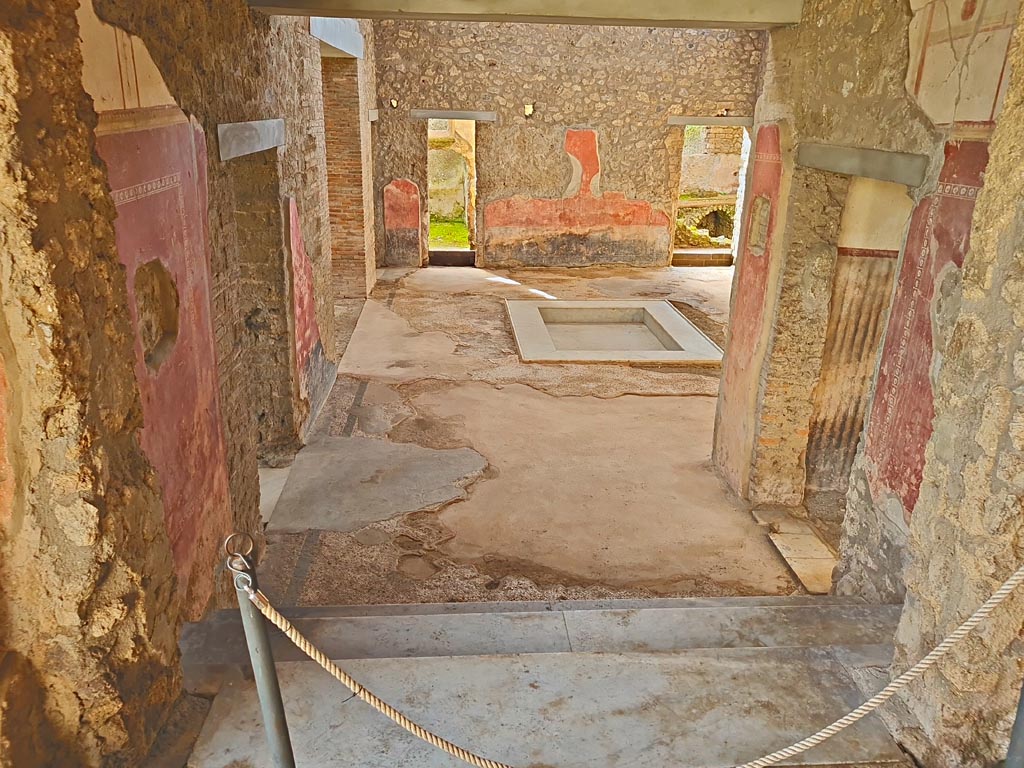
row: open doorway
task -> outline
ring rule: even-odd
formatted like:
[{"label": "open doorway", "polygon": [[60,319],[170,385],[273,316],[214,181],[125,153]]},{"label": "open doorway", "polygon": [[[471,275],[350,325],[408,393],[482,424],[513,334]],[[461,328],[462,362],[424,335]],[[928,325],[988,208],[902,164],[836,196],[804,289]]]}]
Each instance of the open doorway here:
[{"label": "open doorway", "polygon": [[476,194],[475,121],[466,119],[435,119],[428,119],[428,142],[427,157],[428,175],[429,263],[434,266],[473,266],[475,262],[476,232]]},{"label": "open doorway", "polygon": [[742,182],[745,177],[749,142],[745,127],[728,125],[687,125],[684,129],[684,141],[681,164],[680,184],[673,247],[673,266],[732,266],[735,238],[738,234],[737,214],[742,194]]}]

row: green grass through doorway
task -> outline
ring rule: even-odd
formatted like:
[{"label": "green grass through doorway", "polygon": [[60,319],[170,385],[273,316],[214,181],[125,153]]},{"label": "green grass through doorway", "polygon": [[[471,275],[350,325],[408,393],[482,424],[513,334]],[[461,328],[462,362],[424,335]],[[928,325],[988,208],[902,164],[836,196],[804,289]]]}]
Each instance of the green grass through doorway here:
[{"label": "green grass through doorway", "polygon": [[429,247],[434,248],[470,248],[468,225],[461,221],[435,221],[431,220],[429,226]]}]

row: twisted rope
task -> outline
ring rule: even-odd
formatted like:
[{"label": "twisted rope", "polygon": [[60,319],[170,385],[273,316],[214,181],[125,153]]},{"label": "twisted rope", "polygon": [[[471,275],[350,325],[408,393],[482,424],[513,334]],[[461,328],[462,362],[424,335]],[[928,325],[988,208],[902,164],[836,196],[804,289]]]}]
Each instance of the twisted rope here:
[{"label": "twisted rope", "polygon": [[[995,593],[966,620],[929,653],[908,670],[894,679],[877,694],[848,714],[814,734],[785,748],[736,767],[741,768],[766,768],[811,749],[862,719],[879,708],[947,655],[949,651],[980,624],[1024,582],[1024,564],[1006,580]],[[382,700],[336,665],[308,640],[281,614],[274,608],[263,593],[250,587],[246,590],[250,599],[263,615],[283,632],[294,644],[350,690],[356,696],[418,738],[477,768],[512,768],[512,766],[482,757],[451,742],[422,727]]]},{"label": "twisted rope", "polygon": [[929,653],[908,670],[894,679],[876,695],[850,713],[814,734],[790,746],[750,762],[743,764],[737,768],[766,768],[783,760],[800,754],[825,741],[877,709],[942,659],[951,649],[984,620],[1019,586],[1024,582],[1024,565],[1012,574],[996,592],[965,621]]},{"label": "twisted rope", "polygon": [[482,757],[447,740],[422,727],[367,689],[329,659],[297,630],[289,621],[272,606],[267,598],[260,590],[247,589],[250,599],[263,615],[283,632],[294,644],[350,690],[357,697],[413,735],[439,749],[477,768],[512,768],[512,766]]}]

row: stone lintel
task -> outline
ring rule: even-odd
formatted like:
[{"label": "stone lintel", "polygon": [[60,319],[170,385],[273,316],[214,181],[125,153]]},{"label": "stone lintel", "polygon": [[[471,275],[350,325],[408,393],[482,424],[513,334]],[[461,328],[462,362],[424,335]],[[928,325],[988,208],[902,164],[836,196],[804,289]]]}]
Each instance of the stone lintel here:
[{"label": "stone lintel", "polygon": [[444,110],[413,109],[409,111],[409,117],[413,119],[440,119],[463,120],[472,120],[480,122],[497,122],[497,113],[493,111],[478,111]]},{"label": "stone lintel", "polygon": [[248,0],[249,6],[269,14],[378,19],[397,18],[413,20],[533,22],[537,23],[652,26],[683,28],[728,28],[761,29],[796,24],[801,18],[803,0],[720,0],[714,3],[703,0],[635,0],[626,4],[618,0],[590,0],[586,4],[575,0]]},{"label": "stone lintel", "polygon": [[913,188],[923,184],[929,165],[929,157],[922,155],[873,149],[843,147],[823,144],[805,143],[798,146],[796,160],[798,165],[841,174],[903,184]]},{"label": "stone lintel", "polygon": [[668,124],[675,126],[730,126],[753,127],[753,116],[683,116],[673,115],[668,117]]},{"label": "stone lintel", "polygon": [[218,125],[218,141],[221,161],[223,161],[281,146],[285,144],[285,124],[283,118],[223,124]]}]

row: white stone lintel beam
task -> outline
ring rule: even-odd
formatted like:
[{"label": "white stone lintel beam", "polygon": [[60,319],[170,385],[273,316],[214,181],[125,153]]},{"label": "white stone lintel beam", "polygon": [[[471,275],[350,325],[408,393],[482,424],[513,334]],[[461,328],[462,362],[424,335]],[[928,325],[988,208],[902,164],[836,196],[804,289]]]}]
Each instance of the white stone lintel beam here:
[{"label": "white stone lintel beam", "polygon": [[668,124],[675,126],[732,126],[751,127],[753,124],[753,117],[749,116],[683,116],[673,115],[668,117]]},{"label": "white stone lintel beam", "polygon": [[480,122],[493,122],[497,121],[497,113],[493,111],[436,110],[421,109],[411,109],[408,116],[413,119],[438,119],[461,120],[472,120]]},{"label": "white stone lintel beam", "polygon": [[218,125],[218,139],[220,159],[224,161],[282,146],[285,142],[285,124],[282,118],[264,120],[222,124]]},{"label": "white stone lintel beam", "polygon": [[467,21],[489,21],[652,26],[684,28],[734,28],[759,29],[796,24],[800,19],[804,0],[633,0],[627,3],[620,0],[447,0],[248,0],[250,6],[270,14],[376,19],[389,18]]}]

